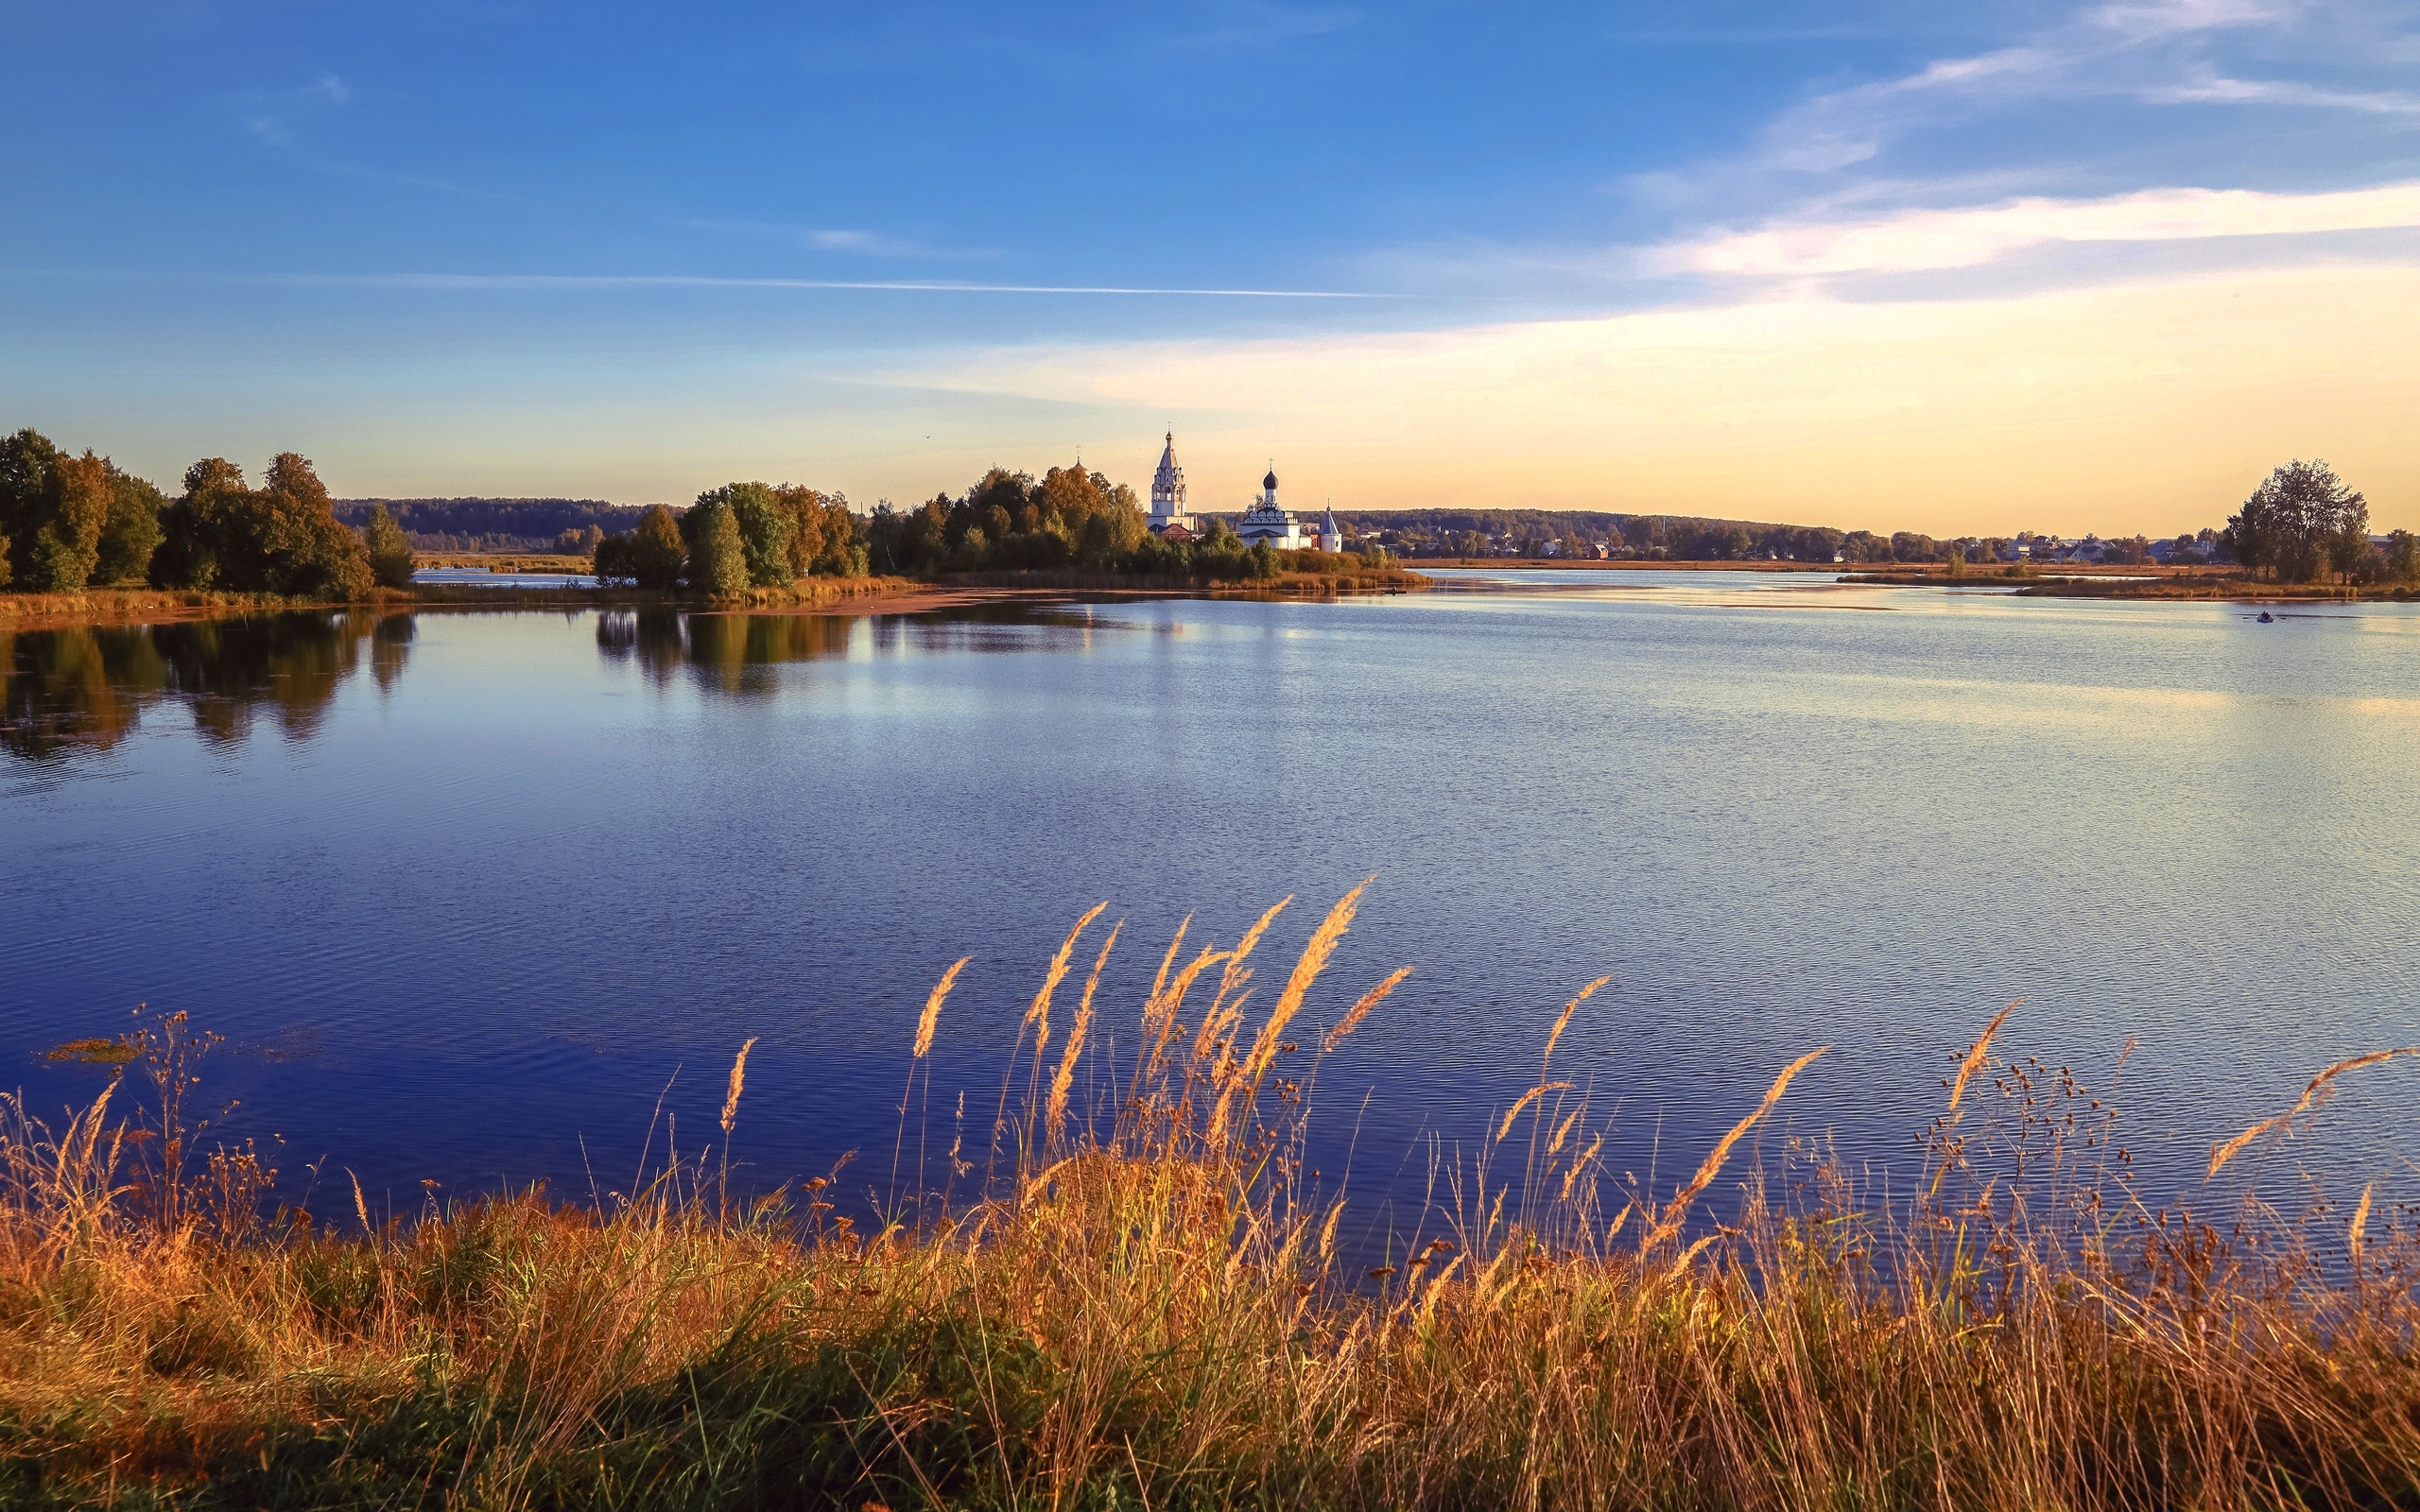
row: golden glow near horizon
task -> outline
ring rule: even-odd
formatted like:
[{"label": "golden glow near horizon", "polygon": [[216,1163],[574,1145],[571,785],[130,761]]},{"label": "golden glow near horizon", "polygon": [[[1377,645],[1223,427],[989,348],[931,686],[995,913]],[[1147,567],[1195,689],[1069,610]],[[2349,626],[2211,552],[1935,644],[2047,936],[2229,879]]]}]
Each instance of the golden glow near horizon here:
[{"label": "golden glow near horizon", "polygon": [[2169,532],[2218,524],[2270,468],[2293,456],[2325,456],[2370,498],[2376,530],[2420,525],[2420,269],[2342,266],[1988,299],[1858,303],[1810,292],[1744,303],[1412,334],[991,351],[892,381],[1113,412],[1201,417],[1178,427],[1189,475],[1205,480],[1203,507],[1224,507],[1212,481],[1281,455],[1294,499],[1335,497],[1339,508],[1432,507],[1614,509],[1961,534]]},{"label": "golden glow near horizon", "polygon": [[[1728,299],[1600,317],[1282,337],[968,345],[916,356],[745,354],[691,364],[669,391],[653,365],[494,373],[407,412],[383,408],[370,424],[350,406],[302,390],[235,398],[119,458],[169,483],[194,455],[251,459],[300,443],[341,496],[557,495],[683,503],[720,482],[762,477],[844,490],[858,507],[959,491],[993,464],[1039,472],[1075,456],[1142,491],[1171,424],[1198,509],[1241,509],[1273,455],[1294,507],[1562,508],[1708,516],[1939,535],[2173,533],[2219,524],[2272,468],[2294,456],[2325,458],[2370,499],[2374,530],[2420,525],[2420,265],[2349,261],[2024,292],[1855,300],[1838,274],[1756,280]],[[2143,232],[2160,215],[2276,218],[2275,204],[2135,199],[2122,212],[2100,201],[1905,228],[1901,216],[1816,237],[1802,225],[1756,254],[1881,266],[1971,260],[1983,241]],[[2331,196],[2309,214],[2346,221],[2403,211],[2377,197]],[[106,414],[56,427],[70,439],[103,434]],[[1724,257],[1754,232],[1717,233],[1700,245]],[[2005,274],[1997,266],[1956,273],[1962,284]]]}]

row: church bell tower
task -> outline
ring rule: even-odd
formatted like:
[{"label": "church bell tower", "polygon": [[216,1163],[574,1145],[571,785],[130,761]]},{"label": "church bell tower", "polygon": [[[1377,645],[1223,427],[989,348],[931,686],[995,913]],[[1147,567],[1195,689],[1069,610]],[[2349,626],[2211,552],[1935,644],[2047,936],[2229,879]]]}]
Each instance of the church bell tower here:
[{"label": "church bell tower", "polygon": [[1155,532],[1175,524],[1191,528],[1192,521],[1186,509],[1186,490],[1182,471],[1173,455],[1172,430],[1167,436],[1163,455],[1159,461],[1152,482],[1149,524]]}]

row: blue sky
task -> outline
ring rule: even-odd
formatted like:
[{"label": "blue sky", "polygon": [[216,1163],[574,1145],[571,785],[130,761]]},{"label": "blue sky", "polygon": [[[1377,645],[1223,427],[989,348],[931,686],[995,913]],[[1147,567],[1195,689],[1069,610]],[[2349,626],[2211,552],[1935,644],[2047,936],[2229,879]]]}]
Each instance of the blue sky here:
[{"label": "blue sky", "polygon": [[2389,523],[2420,524],[2420,6],[2235,0],[1952,8],[1891,4],[1600,6],[214,4],[0,4],[16,63],[0,112],[16,181],[0,216],[0,420],[102,450],[166,483],[194,456],[305,451],[340,493],[569,493],[644,502],[759,474],[905,500],[960,486],[993,460],[1037,469],[1074,455],[1138,483],[1172,425],[1202,505],[1239,500],[1273,454],[1295,490],[1357,507],[1439,504],[1649,508],[1942,530],[2175,528],[2207,522],[2288,455],[2330,455]]}]

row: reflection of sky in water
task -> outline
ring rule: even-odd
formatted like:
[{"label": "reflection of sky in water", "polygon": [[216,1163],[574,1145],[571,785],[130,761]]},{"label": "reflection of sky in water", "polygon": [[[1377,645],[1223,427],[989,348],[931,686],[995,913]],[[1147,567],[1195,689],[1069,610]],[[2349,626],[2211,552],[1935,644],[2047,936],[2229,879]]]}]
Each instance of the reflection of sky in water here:
[{"label": "reflection of sky in water", "polygon": [[[25,1049],[112,1026],[135,1001],[178,1007],[252,1044],[307,1046],[305,1059],[231,1058],[222,1074],[251,1117],[384,1185],[533,1177],[621,1186],[667,1076],[685,1141],[712,1117],[737,1040],[759,1035],[739,1145],[768,1177],[889,1145],[908,1023],[942,966],[976,955],[942,1022],[937,1110],[959,1085],[996,1097],[997,1057],[1068,919],[1103,897],[1130,924],[1101,990],[1120,1036],[1176,921],[1228,940],[1270,900],[1298,895],[1261,971],[1277,978],[1323,904],[1372,872],[1379,881],[1310,1014],[1322,1017],[1398,962],[1415,976],[1322,1071],[1323,1164],[1352,1167],[1371,1211],[1426,1180],[1426,1134],[1462,1143],[1525,1087],[1546,1022],[1581,982],[1613,973],[1559,1047],[1556,1064],[1612,1109],[1615,1170],[1678,1172],[1799,1052],[1836,1046],[1789,1094],[1784,1127],[1827,1131],[1860,1164],[1898,1160],[1939,1103],[1941,1071],[1997,1006],[2024,994],[2006,1043],[2105,1082],[2128,1036],[2126,1138],[2163,1194],[2186,1190],[2213,1140],[2285,1105],[2332,1057],[2420,1038],[2412,956],[2420,826],[2402,792],[2420,727],[2412,607],[2370,604],[2259,627],[2243,609],[1842,588],[1795,575],[1635,574],[1573,593],[1472,591],[1325,604],[1175,599],[895,616],[424,613],[411,622],[329,619],[13,638],[0,783],[0,850],[17,903],[0,953],[0,1030]],[[2403,1183],[2420,1078],[2401,1067],[2363,1073],[2283,1159]],[[30,1064],[24,1078],[55,1104],[85,1074]]]},{"label": "reflection of sky in water", "polygon": [[509,588],[544,587],[596,587],[598,580],[592,575],[573,573],[522,572],[496,572],[483,568],[424,568],[412,573],[411,581],[416,584]]}]

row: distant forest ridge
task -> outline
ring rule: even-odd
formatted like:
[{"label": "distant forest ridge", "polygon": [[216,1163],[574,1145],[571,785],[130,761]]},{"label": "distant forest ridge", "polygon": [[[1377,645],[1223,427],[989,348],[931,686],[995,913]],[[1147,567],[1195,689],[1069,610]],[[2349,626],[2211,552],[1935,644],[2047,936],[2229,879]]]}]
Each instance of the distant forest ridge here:
[{"label": "distant forest ridge", "polygon": [[602,501],[555,498],[365,499],[332,500],[337,519],[356,528],[366,524],[375,505],[385,503],[415,549],[441,551],[541,551],[553,547],[562,533],[595,526],[608,536],[634,531],[648,507],[617,505]]},{"label": "distant forest ridge", "polygon": [[[1668,530],[1685,532],[1736,526],[1757,532],[1782,528],[1802,529],[1806,526],[1658,512],[1610,512],[1577,510],[1442,508],[1426,507],[1335,511],[1340,526],[1347,532],[1416,529],[1433,533],[1478,532],[1501,536],[1557,538],[1570,533],[1598,538],[1625,531],[1633,521],[1659,520]],[[1324,517],[1324,509],[1308,514],[1314,520]]]}]

